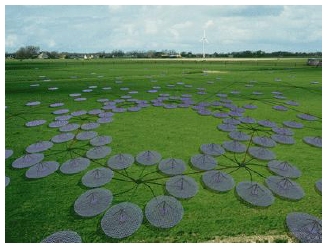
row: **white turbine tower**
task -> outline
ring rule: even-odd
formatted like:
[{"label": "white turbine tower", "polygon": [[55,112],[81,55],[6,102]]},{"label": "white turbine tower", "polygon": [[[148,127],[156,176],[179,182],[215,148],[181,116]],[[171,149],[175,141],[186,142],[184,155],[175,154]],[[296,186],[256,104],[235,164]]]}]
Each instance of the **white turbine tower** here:
[{"label": "white turbine tower", "polygon": [[205,34],[205,30],[204,29],[204,34],[202,39],[199,41],[202,41],[203,51],[203,58],[205,58],[205,42],[208,43],[208,41]]}]

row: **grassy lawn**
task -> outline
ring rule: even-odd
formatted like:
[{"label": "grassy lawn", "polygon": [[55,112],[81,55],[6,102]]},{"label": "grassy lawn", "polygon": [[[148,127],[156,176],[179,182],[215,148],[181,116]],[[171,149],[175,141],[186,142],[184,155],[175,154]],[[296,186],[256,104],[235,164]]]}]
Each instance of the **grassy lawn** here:
[{"label": "grassy lawn", "polygon": [[[322,196],[316,192],[314,184],[322,177],[322,150],[304,143],[302,139],[307,136],[322,136],[322,69],[304,65],[307,59],[254,61],[128,60],[60,60],[6,61],[5,80],[5,147],[14,151],[13,155],[5,161],[5,175],[11,179],[5,190],[5,220],[6,242],[39,242],[52,233],[62,230],[72,230],[78,233],[84,242],[204,242],[242,236],[277,236],[276,242],[287,241],[286,215],[291,212],[304,212],[322,218]],[[241,200],[237,194],[235,188],[225,193],[216,193],[205,188],[201,178],[204,171],[196,170],[190,163],[191,157],[200,153],[201,144],[215,143],[222,144],[230,139],[227,132],[221,131],[216,127],[222,123],[223,118],[199,115],[192,107],[170,109],[152,106],[151,100],[157,99],[160,93],[178,97],[185,94],[191,95],[194,105],[203,102],[213,102],[227,99],[239,107],[248,104],[257,105],[255,110],[246,109],[242,116],[249,116],[257,120],[269,120],[282,127],[284,121],[297,121],[305,126],[301,129],[293,129],[295,144],[291,145],[278,144],[269,150],[275,153],[277,160],[288,161],[301,171],[301,177],[295,180],[306,193],[300,201],[292,201],[275,197],[274,203],[266,208],[254,207]],[[174,228],[162,229],[153,227],[144,216],[142,226],[132,235],[123,239],[113,239],[105,235],[100,225],[104,212],[94,217],[81,217],[74,212],[74,201],[88,189],[81,183],[81,179],[88,171],[100,167],[107,167],[107,160],[114,155],[121,153],[136,155],[145,150],[159,151],[163,158],[180,158],[188,165],[185,174],[195,179],[199,192],[192,198],[180,201],[184,209],[183,219]],[[104,105],[99,99],[117,100],[127,95],[135,99],[148,101],[149,105],[138,112],[114,113],[112,122],[102,124],[95,130],[98,134],[112,136],[111,153],[102,159],[92,160],[88,168],[76,174],[66,175],[59,170],[43,179],[28,179],[25,175],[28,168],[16,169],[11,166],[14,161],[25,154],[25,148],[36,142],[49,140],[60,133],[59,129],[47,127],[57,117],[51,112],[61,109],[69,109],[67,115],[75,111],[101,109]],[[143,166],[135,163],[124,172],[115,170],[113,179],[102,187],[110,190],[113,194],[112,206],[122,202],[133,202],[144,211],[146,205],[154,196],[170,194],[165,190],[165,184],[169,177],[159,172],[157,165]],[[241,161],[252,158],[246,153],[236,154],[227,151],[224,155],[215,158],[218,164],[215,168],[231,174],[237,186],[239,182],[252,180],[265,185],[265,178],[274,175],[267,168],[267,161],[255,160],[257,165],[250,165],[252,172],[242,168],[236,170],[226,167],[239,166],[233,160]],[[89,141],[74,140],[55,145],[44,153],[44,161],[56,161],[61,165],[71,157],[84,156],[90,148]],[[254,135],[272,135],[272,130],[261,126],[257,132],[246,126],[240,126],[238,130]],[[68,122],[81,124],[97,121],[98,116],[86,114],[82,117],[74,117]],[[45,124],[34,127],[26,127],[25,123],[39,119],[47,120]],[[315,122],[298,119],[297,114],[309,114],[318,118]],[[75,101],[69,94],[80,93],[86,101]],[[212,112],[218,111],[228,112],[227,107],[207,107]],[[272,109],[276,104],[288,107],[288,111],[279,111]],[[48,105],[59,102],[64,103],[62,107],[52,108]],[[298,106],[285,105],[288,100],[298,102]],[[36,106],[25,106],[26,102],[42,102]],[[152,183],[136,183],[137,178]],[[155,93],[147,93],[154,87],[159,90]],[[132,106],[126,103],[116,104],[123,107]],[[274,98],[276,92],[285,99]],[[248,141],[244,141],[245,146],[254,146]],[[92,86],[92,92],[82,92]],[[179,103],[173,99],[166,103]],[[227,94],[219,98],[217,94]],[[108,91],[103,87],[112,87]],[[54,87],[59,89],[48,90]],[[78,133],[79,129],[72,132]]]}]

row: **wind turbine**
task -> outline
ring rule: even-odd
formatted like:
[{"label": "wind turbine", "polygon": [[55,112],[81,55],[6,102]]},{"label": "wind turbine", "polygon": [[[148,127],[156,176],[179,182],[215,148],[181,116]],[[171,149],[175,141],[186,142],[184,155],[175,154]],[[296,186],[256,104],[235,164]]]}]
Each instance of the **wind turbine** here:
[{"label": "wind turbine", "polygon": [[204,29],[204,33],[203,38],[199,41],[202,41],[203,49],[203,58],[205,58],[205,42],[208,43],[208,41],[205,34],[205,30]]}]

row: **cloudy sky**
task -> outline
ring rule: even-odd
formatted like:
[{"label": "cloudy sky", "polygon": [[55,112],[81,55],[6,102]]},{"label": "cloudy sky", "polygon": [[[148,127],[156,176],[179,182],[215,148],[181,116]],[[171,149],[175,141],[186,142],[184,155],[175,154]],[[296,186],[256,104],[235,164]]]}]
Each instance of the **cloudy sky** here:
[{"label": "cloudy sky", "polygon": [[253,5],[212,6],[172,5],[161,6],[157,5],[141,5],[83,6],[43,5],[18,6],[5,5],[5,52],[16,52],[21,46],[32,45],[39,46],[41,50],[47,51],[70,52],[79,52],[83,53],[104,51],[109,52],[116,49],[120,49],[124,51],[143,50],[143,51],[152,50],[161,51],[165,49],[198,53],[202,52],[202,44],[201,39],[205,29],[208,42],[205,46],[206,53],[251,50],[262,50],[268,52],[276,51],[309,52],[322,51],[322,6],[269,5],[265,6]]}]

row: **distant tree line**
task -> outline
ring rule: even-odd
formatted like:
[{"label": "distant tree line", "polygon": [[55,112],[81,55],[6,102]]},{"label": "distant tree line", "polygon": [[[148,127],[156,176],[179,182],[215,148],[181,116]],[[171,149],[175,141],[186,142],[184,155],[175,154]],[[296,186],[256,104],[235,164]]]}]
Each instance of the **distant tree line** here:
[{"label": "distant tree line", "polygon": [[[194,53],[190,51],[183,51],[179,53],[174,50],[166,50],[158,51],[152,50],[144,51],[140,50],[136,50],[125,52],[122,50],[118,50],[116,49],[110,52],[103,51],[94,53],[83,53],[48,51],[41,51],[38,46],[27,46],[19,48],[15,53],[6,53],[5,56],[7,58],[22,59],[33,59],[37,58],[50,59],[79,59],[102,58],[174,58],[178,57],[187,58],[201,58],[203,54],[199,53]],[[268,53],[261,50],[255,51],[246,50],[246,51],[223,53],[219,53],[215,52],[211,54],[206,54],[206,58],[257,58],[280,57],[313,57],[322,58],[322,52],[296,52],[280,51],[272,52]]]}]

